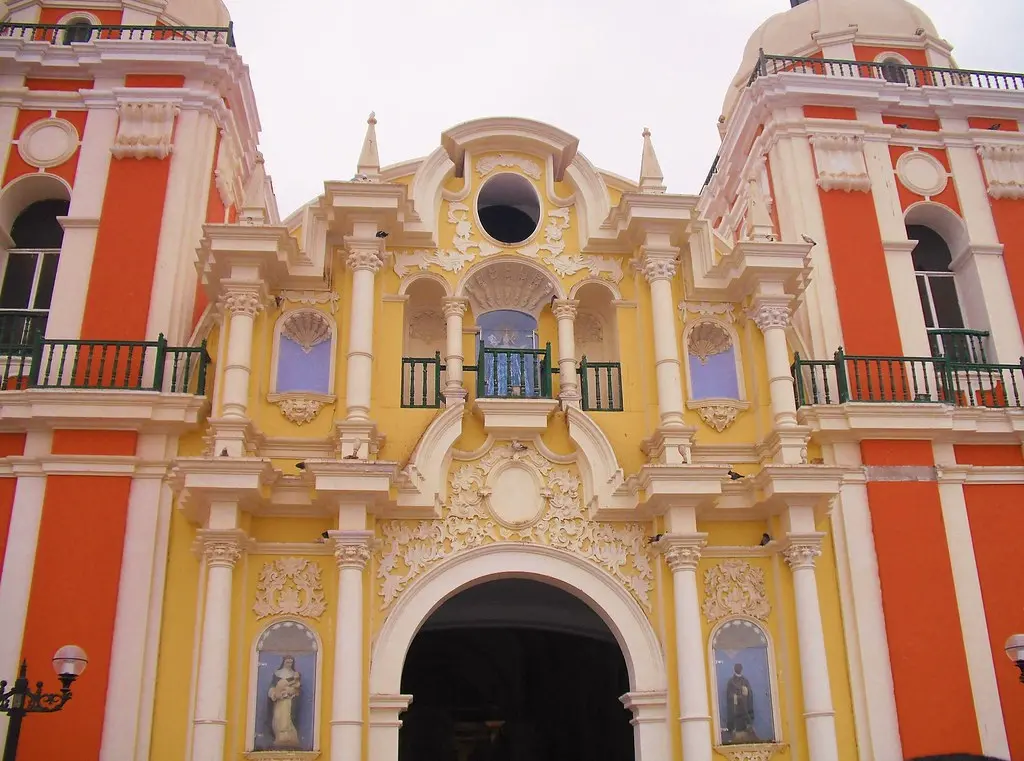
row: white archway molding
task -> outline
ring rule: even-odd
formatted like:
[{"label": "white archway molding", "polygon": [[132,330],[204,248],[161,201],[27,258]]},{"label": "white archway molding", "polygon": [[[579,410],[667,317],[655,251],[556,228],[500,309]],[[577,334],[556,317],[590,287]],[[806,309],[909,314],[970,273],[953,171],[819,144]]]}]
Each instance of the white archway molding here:
[{"label": "white archway molding", "polygon": [[428,280],[438,284],[444,291],[443,297],[450,297],[452,294],[451,284],[439,273],[429,272],[418,272],[408,275],[402,279],[398,292],[400,296],[407,296],[410,288],[419,281]]},{"label": "white archway molding", "polygon": [[967,227],[963,219],[955,212],[946,205],[932,201],[919,201],[908,207],[904,215],[904,221],[907,226],[916,225],[928,227],[940,235],[949,247],[954,262],[968,250],[970,243]]},{"label": "white archway molding", "polygon": [[513,255],[494,255],[474,264],[468,269],[455,288],[455,296],[468,298],[475,317],[497,309],[509,309],[525,312],[539,318],[540,313],[550,302],[551,298],[565,299],[565,290],[554,273],[535,261],[525,257]]},{"label": "white archway molding", "polygon": [[12,181],[0,191],[0,238],[9,234],[15,220],[21,212],[34,202],[53,199],[71,201],[71,186],[62,178],[54,174],[46,172],[39,172],[21,176]]},{"label": "white archway molding", "polygon": [[456,440],[461,436],[466,408],[465,401],[452,401],[444,412],[432,420],[425,431],[402,472],[403,482],[398,485],[398,508],[429,508],[431,517],[440,517],[440,505],[445,489],[444,485]]},{"label": "white archway molding", "polygon": [[638,494],[627,486],[623,470],[619,465],[613,449],[606,435],[588,414],[570,406],[565,410],[570,438],[578,448],[577,464],[583,477],[585,507],[592,518],[602,509],[630,509],[636,507]]},{"label": "white archway molding", "polygon": [[393,704],[394,720],[371,720],[369,751],[370,761],[396,761],[400,722],[396,719],[409,697],[399,699],[406,655],[419,629],[440,605],[463,590],[493,579],[510,578],[533,579],[561,588],[589,605],[606,623],[620,647],[629,673],[630,692],[621,700],[635,715],[636,761],[664,761],[668,758],[667,681],[664,654],[652,625],[630,593],[600,569],[582,559],[553,548],[512,544],[494,544],[465,552],[435,567],[411,584],[395,604],[373,643],[369,678],[370,706],[379,708],[382,702]]}]

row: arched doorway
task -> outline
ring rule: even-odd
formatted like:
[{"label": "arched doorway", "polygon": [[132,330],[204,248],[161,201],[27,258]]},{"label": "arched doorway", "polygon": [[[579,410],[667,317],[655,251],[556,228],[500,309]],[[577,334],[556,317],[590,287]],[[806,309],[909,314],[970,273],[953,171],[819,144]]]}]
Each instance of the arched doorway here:
[{"label": "arched doorway", "polygon": [[403,670],[402,691],[415,697],[402,722],[399,761],[634,761],[631,716],[618,698],[628,691],[628,674],[621,650],[609,628],[591,608],[567,592],[539,581],[524,579],[497,579],[469,588],[449,599],[429,617],[412,642]]},{"label": "arched doorway", "polygon": [[369,677],[369,761],[398,761],[401,718],[417,696],[402,692],[404,666],[417,634],[446,601],[464,591],[495,580],[512,579],[534,580],[562,590],[590,608],[607,628],[617,644],[628,675],[628,692],[617,697],[632,714],[633,761],[665,761],[669,756],[669,728],[667,712],[667,679],[661,643],[643,610],[629,592],[604,571],[584,559],[553,548],[508,543],[491,545],[464,552],[422,575],[395,602],[374,642]]}]

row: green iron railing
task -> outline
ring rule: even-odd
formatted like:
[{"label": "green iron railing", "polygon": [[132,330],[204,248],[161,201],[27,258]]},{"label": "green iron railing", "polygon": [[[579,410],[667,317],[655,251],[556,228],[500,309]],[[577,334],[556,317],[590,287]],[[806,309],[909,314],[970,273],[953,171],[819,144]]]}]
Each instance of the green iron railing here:
[{"label": "green iron railing", "polygon": [[584,411],[623,411],[621,365],[617,362],[589,362],[585,355],[581,359],[578,370],[580,380],[581,406]]},{"label": "green iron railing", "polygon": [[46,42],[52,44],[86,43],[109,40],[145,40],[212,43],[235,47],[235,42],[232,23],[225,27],[213,26],[124,25],[94,25],[81,22],[66,24],[8,23],[0,23],[0,39],[11,38],[31,42]]},{"label": "green iron railing", "polygon": [[441,406],[441,372],[444,368],[441,362],[440,352],[435,352],[435,357],[402,357],[402,368],[401,408],[437,408]]},{"label": "green iron railing", "polygon": [[927,330],[930,349],[933,357],[943,357],[954,362],[972,364],[987,364],[985,343],[990,334],[986,331],[973,330],[964,328],[938,328]]},{"label": "green iron railing", "polygon": [[29,343],[0,345],[0,390],[19,390],[28,388],[98,390],[147,391],[205,395],[208,369],[211,361],[204,341],[199,347],[171,347],[161,333],[156,341],[110,341],[43,339],[38,335]]},{"label": "green iron railing", "polygon": [[467,369],[475,369],[477,376],[477,398],[552,398],[552,373],[551,344],[547,343],[543,349],[522,349],[486,347],[482,342],[479,347],[476,367]]},{"label": "green iron railing", "polygon": [[0,310],[0,346],[29,345],[34,335],[44,335],[48,318],[48,310]]},{"label": "green iron railing", "polygon": [[905,357],[846,355],[840,347],[831,360],[806,360],[796,354],[791,368],[795,383],[796,406],[839,404],[851,402],[896,403],[940,403],[963,407],[1024,408],[1024,358],[1017,364],[1002,364],[958,362],[946,357]]}]

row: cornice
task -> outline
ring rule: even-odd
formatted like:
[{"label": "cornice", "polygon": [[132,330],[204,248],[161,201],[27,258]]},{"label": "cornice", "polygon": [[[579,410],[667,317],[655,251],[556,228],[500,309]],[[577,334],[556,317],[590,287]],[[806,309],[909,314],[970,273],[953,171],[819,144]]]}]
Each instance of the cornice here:
[{"label": "cornice", "polygon": [[179,435],[198,426],[201,414],[208,405],[208,400],[201,396],[143,391],[132,391],[64,389],[29,389],[23,390],[0,391],[0,431],[21,431],[66,428],[93,430],[132,430],[142,433],[160,433]]},{"label": "cornice", "polygon": [[937,403],[886,403],[853,402],[845,404],[802,406],[798,411],[798,421],[810,428],[815,439],[822,443],[856,443],[866,439],[919,439],[952,444],[1020,444],[1024,439],[1024,410],[977,407],[953,407]]}]

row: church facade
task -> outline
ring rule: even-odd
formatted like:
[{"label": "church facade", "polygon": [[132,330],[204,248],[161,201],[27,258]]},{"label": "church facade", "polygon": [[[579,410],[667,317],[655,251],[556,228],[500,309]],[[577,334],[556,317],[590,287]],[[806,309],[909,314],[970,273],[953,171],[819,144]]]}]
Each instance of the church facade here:
[{"label": "church facade", "polygon": [[89,660],[61,711],[0,725],[24,761],[467,761],[528,758],[624,761],[888,761],[954,751],[1024,759],[1024,687],[1005,642],[1024,628],[1016,540],[1024,483],[1024,243],[1024,75],[962,69],[926,14],[904,0],[805,0],[767,20],[751,37],[722,107],[720,151],[698,195],[668,193],[649,129],[638,135],[636,180],[598,168],[585,158],[586,138],[525,118],[482,118],[449,127],[429,155],[382,166],[373,113],[351,179],[327,179],[319,197],[282,217],[258,143],[259,111],[227,12],[216,0],[16,0],[0,5],[0,672],[10,686],[24,661],[28,679],[59,691],[49,663],[60,645],[80,646]]}]

